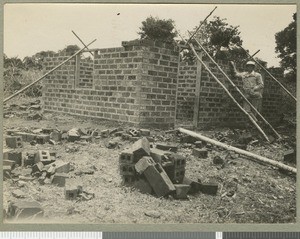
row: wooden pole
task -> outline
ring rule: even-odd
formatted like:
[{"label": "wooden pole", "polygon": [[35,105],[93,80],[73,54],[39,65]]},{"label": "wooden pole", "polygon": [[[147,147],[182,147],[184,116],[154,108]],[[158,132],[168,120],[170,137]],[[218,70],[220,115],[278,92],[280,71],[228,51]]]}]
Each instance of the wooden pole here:
[{"label": "wooden pole", "polygon": [[292,95],[292,93],[287,90],[272,74],[263,66],[256,60],[241,46],[239,46],[240,48],[244,50],[249,57],[254,61],[255,61],[257,65],[265,71],[274,81],[278,83],[281,88],[292,98],[295,100],[296,103],[297,101],[296,97]]},{"label": "wooden pole", "polygon": [[270,124],[260,113],[250,102],[244,95],[240,90],[233,82],[223,70],[214,59],[210,55],[197,39],[195,39],[195,40],[199,46],[205,53],[210,59],[217,67],[225,77],[235,89],[249,105],[254,112],[263,120],[265,124],[269,126],[269,127],[278,138],[280,139],[281,137],[278,133]]},{"label": "wooden pole", "polygon": [[[202,65],[198,60],[197,62],[197,66],[196,79],[195,96],[194,110],[193,119],[193,125],[196,129],[198,127],[199,115],[200,99],[201,81],[201,77]],[[202,60],[202,53],[203,52],[199,53],[199,56]]]},{"label": "wooden pole", "polygon": [[189,45],[192,50],[194,54],[201,63],[205,68],[211,75],[219,84],[225,91],[227,94],[240,109],[249,119],[255,126],[267,141],[269,142],[269,138],[267,136],[264,132],[256,122],[235,99],[224,85],[221,81],[218,80],[218,79],[206,65],[199,57],[194,48],[192,44],[189,44]]},{"label": "wooden pole", "polygon": [[185,45],[188,45],[190,41],[197,33],[201,27],[206,21],[215,10],[216,10],[217,6],[209,13],[210,14],[206,16],[206,17],[201,23],[192,35],[186,42]]},{"label": "wooden pole", "polygon": [[[76,33],[72,30],[72,32],[79,41],[85,46],[87,50],[89,50],[87,46],[86,45]],[[89,52],[93,57],[94,55],[90,50]]]},{"label": "wooden pole", "polygon": [[248,156],[249,158],[254,159],[259,161],[273,166],[278,168],[283,169],[292,173],[297,173],[297,169],[293,167],[289,166],[277,161],[273,160],[267,158],[238,148],[231,146],[228,145],[207,137],[195,132],[186,129],[180,128],[179,127],[179,132],[186,134],[201,140],[217,146],[225,149],[231,151],[235,152],[242,155]]},{"label": "wooden pole", "polygon": [[81,53],[86,47],[90,45],[96,41],[96,39],[95,39],[85,47],[79,50],[71,56],[61,63],[49,71],[41,77],[28,85],[5,99],[4,99],[3,103],[4,103],[16,96],[22,92],[29,88],[33,85],[40,81],[48,75],[54,71],[67,62],[75,56]]}]

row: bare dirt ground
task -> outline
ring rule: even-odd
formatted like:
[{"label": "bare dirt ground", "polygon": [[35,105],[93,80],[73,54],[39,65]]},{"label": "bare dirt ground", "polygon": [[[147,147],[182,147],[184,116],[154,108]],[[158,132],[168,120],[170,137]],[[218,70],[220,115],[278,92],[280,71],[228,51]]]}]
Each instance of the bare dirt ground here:
[{"label": "bare dirt ground", "polygon": [[[180,136],[174,133],[169,134],[158,130],[152,130],[151,134],[157,142],[172,142],[177,144],[179,148],[178,153],[187,156],[186,173],[187,177],[194,180],[200,179],[204,181],[208,179],[215,179],[219,184],[218,194],[214,196],[198,193],[194,195],[189,195],[189,200],[176,200],[172,197],[158,198],[152,195],[144,194],[131,187],[122,186],[118,166],[119,153],[125,148],[130,146],[132,142],[119,139],[120,148],[114,149],[109,149],[105,146],[112,137],[98,139],[91,143],[79,141],[75,143],[64,141],[57,145],[43,144],[45,145],[24,143],[23,153],[45,149],[57,151],[57,160],[71,163],[75,170],[68,173],[71,180],[83,186],[84,190],[95,194],[95,198],[89,201],[73,201],[65,200],[64,193],[64,188],[51,185],[40,185],[37,180],[27,182],[23,187],[19,186],[17,180],[8,179],[3,183],[4,197],[4,208],[7,208],[9,200],[15,200],[11,192],[18,188],[26,194],[26,198],[30,198],[39,202],[44,210],[45,222],[49,221],[59,223],[162,223],[296,223],[296,177],[280,171],[276,168],[251,161],[241,156],[226,158],[224,168],[214,164],[212,158],[216,155],[227,157],[228,152],[212,147],[207,159],[200,159],[191,155],[193,144],[180,144]],[[84,129],[110,129],[120,126],[126,129],[130,126],[100,120],[94,121],[81,119],[74,117],[46,113],[41,121],[31,120],[16,116],[4,119],[4,138],[8,129],[30,130],[40,128],[58,128],[62,130],[68,130],[74,127]],[[286,146],[282,143],[267,144],[260,140],[255,146],[248,145],[248,150],[278,161],[282,161],[282,153]],[[215,137],[217,131],[226,135],[232,131],[228,129],[216,129],[212,131],[198,131],[207,136]],[[95,170],[93,174],[76,175],[79,169],[91,167]],[[288,136],[295,135],[294,130],[285,129],[284,134]]]}]

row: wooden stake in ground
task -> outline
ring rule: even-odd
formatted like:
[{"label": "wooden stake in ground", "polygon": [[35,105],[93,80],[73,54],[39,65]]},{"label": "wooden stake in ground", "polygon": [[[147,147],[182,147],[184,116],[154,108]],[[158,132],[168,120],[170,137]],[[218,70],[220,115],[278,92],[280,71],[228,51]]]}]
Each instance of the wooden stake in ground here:
[{"label": "wooden stake in ground", "polygon": [[212,72],[206,64],[200,59],[195,50],[192,44],[189,44],[189,45],[197,59],[198,59],[205,68],[211,75],[219,84],[225,91],[227,94],[238,107],[249,119],[263,136],[269,143],[269,139],[267,136],[264,132],[256,122],[251,116],[251,115],[246,112],[245,110],[235,99],[224,85]]},{"label": "wooden stake in ground", "polygon": [[231,151],[235,152],[242,155],[249,157],[250,159],[254,159],[263,163],[271,165],[280,169],[282,169],[292,173],[297,173],[297,169],[293,167],[289,166],[277,161],[273,160],[267,158],[238,148],[231,146],[228,145],[202,135],[199,133],[194,132],[186,129],[180,128],[179,127],[179,132],[186,134],[201,140],[225,149]]},{"label": "wooden stake in ground", "polygon": [[83,50],[96,41],[96,39],[83,48],[74,53],[74,54],[58,65],[49,71],[41,77],[18,91],[13,94],[5,99],[4,99],[3,103],[4,103],[16,96],[22,92],[29,88],[33,85],[40,81],[48,75],[70,60],[74,57],[82,52]]},{"label": "wooden stake in ground", "polygon": [[244,101],[245,100],[248,103],[251,108],[264,122],[273,132],[280,140],[281,136],[278,133],[271,125],[260,113],[250,102],[244,95],[240,90],[233,82],[228,76],[222,69],[214,59],[210,55],[202,45],[197,39],[194,39],[198,45],[205,53],[216,66],[229,82],[242,97]]}]

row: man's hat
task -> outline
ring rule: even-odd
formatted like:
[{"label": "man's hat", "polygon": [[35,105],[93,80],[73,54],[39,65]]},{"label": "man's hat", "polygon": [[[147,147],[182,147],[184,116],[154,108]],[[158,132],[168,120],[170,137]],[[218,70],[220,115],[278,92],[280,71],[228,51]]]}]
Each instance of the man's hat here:
[{"label": "man's hat", "polygon": [[251,61],[249,61],[245,64],[247,65],[251,65],[255,66],[255,62]]}]

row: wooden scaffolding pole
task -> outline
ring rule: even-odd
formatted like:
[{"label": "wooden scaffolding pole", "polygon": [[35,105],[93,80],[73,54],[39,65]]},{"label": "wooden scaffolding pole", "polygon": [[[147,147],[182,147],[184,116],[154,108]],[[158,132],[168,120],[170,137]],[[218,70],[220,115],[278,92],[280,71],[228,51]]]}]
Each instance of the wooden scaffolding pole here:
[{"label": "wooden scaffolding pole", "polygon": [[202,45],[197,39],[194,39],[198,45],[205,53],[209,58],[217,67],[220,71],[230,83],[235,89],[249,105],[254,112],[262,119],[265,124],[269,126],[269,127],[278,138],[282,138],[281,137],[278,133],[271,125],[260,113],[250,102],[244,95],[240,90],[233,82],[223,70],[214,59],[210,55]]},{"label": "wooden scaffolding pole", "polygon": [[239,154],[244,155],[250,158],[273,166],[287,171],[295,174],[297,173],[297,169],[293,167],[289,166],[277,161],[269,159],[265,157],[246,151],[220,142],[202,135],[186,129],[180,128],[179,127],[179,132],[186,134],[201,140],[217,146],[225,149],[231,151],[235,152]]},{"label": "wooden scaffolding pole", "polygon": [[4,103],[13,98],[22,92],[29,88],[33,85],[40,81],[54,71],[67,62],[77,55],[81,53],[83,50],[96,41],[96,39],[93,40],[93,41],[83,48],[74,53],[74,54],[58,65],[36,80],[31,83],[20,90],[16,92],[10,96],[5,99],[4,99],[3,103]]}]

